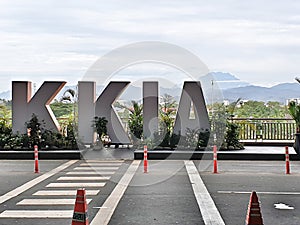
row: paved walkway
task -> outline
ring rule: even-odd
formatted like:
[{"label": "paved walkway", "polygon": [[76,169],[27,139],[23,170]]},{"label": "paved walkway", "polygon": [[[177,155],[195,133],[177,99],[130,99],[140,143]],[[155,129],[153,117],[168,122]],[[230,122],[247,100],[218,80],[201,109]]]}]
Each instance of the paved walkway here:
[{"label": "paved walkway", "polygon": [[[87,160],[92,159],[123,159],[121,160],[127,159],[132,160],[134,157],[134,149],[122,148],[114,149],[116,148],[105,148],[101,150],[88,150],[85,154],[83,158]],[[245,146],[245,150],[235,150],[231,151],[227,150],[220,151],[220,153],[237,154],[285,154],[285,147],[279,147],[257,146]],[[293,155],[297,154],[296,153],[295,150],[291,147],[289,147],[289,153]]]}]

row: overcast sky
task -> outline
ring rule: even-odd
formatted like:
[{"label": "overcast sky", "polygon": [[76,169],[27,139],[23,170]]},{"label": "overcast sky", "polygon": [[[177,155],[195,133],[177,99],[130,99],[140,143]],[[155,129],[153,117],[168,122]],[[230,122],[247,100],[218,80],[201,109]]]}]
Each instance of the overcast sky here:
[{"label": "overcast sky", "polygon": [[270,86],[283,82],[294,82],[294,77],[300,74],[300,1],[294,0],[254,0],[250,1],[232,0],[193,1],[171,0],[166,1],[124,0],[96,1],[78,0],[53,1],[47,0],[0,0],[0,91],[9,90],[12,80],[28,80],[39,84],[45,80],[65,80],[71,85],[82,79],[86,71],[98,58],[116,48],[136,42],[145,41],[162,41],[180,46],[197,55],[208,67],[212,71],[219,71],[231,73],[240,79],[256,85]]}]

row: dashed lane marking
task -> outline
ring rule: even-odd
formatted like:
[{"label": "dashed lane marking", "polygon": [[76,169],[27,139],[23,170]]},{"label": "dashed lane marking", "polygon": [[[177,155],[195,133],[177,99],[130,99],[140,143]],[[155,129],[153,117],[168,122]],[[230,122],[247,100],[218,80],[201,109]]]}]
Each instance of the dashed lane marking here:
[{"label": "dashed lane marking", "polygon": [[195,196],[203,218],[205,225],[225,225],[225,224],[218,210],[215,205],[215,204],[208,191],[200,176],[196,167],[193,162],[194,161],[184,161],[185,166],[192,186],[194,193]]},{"label": "dashed lane marking", "polygon": [[[257,194],[270,195],[300,195],[300,192],[256,192]],[[218,193],[223,194],[250,194],[253,192],[247,191],[218,191]]]}]

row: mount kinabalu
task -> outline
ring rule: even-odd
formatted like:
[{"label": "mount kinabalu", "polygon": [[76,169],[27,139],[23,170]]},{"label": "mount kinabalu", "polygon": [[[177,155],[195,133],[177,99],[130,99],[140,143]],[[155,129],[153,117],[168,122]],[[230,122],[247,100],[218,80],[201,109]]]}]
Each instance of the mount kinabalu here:
[{"label": "mount kinabalu", "polygon": [[[297,83],[283,83],[269,88],[265,87],[251,85],[251,84],[240,80],[233,75],[229,73],[217,72],[212,72],[207,75],[200,78],[202,85],[211,86],[211,80],[214,80],[218,87],[219,87],[223,94],[224,99],[231,101],[234,101],[240,98],[247,100],[252,100],[268,102],[269,101],[277,101],[283,103],[285,103],[287,99],[296,98],[300,98],[300,85]],[[127,101],[134,100],[141,100],[141,87],[129,86],[124,92],[120,98]],[[179,96],[181,92],[181,87],[175,86],[171,88],[160,87],[160,95],[168,94],[175,97],[176,100],[179,100]],[[11,94],[9,90],[4,92],[0,93],[0,99],[11,100]],[[66,89],[76,89],[76,86],[65,86],[60,92],[55,99],[60,99]],[[99,86],[97,88],[97,94],[101,93],[103,87]]]}]

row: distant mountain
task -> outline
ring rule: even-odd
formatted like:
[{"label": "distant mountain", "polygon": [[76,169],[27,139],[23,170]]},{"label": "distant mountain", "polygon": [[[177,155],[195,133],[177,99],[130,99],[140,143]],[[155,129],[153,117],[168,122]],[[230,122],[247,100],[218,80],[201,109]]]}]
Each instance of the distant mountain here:
[{"label": "distant mountain", "polygon": [[240,98],[248,100],[265,101],[263,102],[273,101],[277,101],[283,103],[285,103],[287,99],[295,98],[299,98],[300,96],[300,85],[297,83],[284,83],[269,88],[257,86],[249,86],[224,90],[223,93],[224,99],[226,99],[230,101],[234,101]]},{"label": "distant mountain", "polygon": [[0,95],[0,99],[11,100],[12,99],[11,92],[12,91],[4,91],[6,92],[1,92]]},{"label": "distant mountain", "polygon": [[[206,97],[206,101],[209,105],[211,99],[212,93],[212,79],[214,82],[214,97],[216,98],[215,92],[219,92],[225,100],[229,100],[230,102],[235,101],[239,98],[246,100],[252,100],[268,102],[269,101],[277,101],[283,103],[285,103],[287,99],[296,98],[300,98],[300,84],[296,83],[285,83],[279,84],[269,88],[265,87],[251,85],[251,84],[240,80],[236,77],[230,73],[216,72],[212,72],[208,74],[199,78]],[[142,88],[130,85],[124,92],[119,98],[126,101],[136,100],[134,101],[140,101],[142,98]],[[182,87],[176,86],[169,88],[164,87],[160,86],[160,95],[168,94],[174,97],[178,101],[180,97]],[[76,90],[76,86],[65,86],[58,94],[56,98],[59,100],[63,94],[67,89],[72,89]],[[0,99],[11,100],[11,91],[6,91],[1,93],[0,94]],[[104,87],[102,86],[97,86],[97,96],[101,93]]]},{"label": "distant mountain", "polygon": [[211,72],[206,75],[202,77],[199,78],[199,79],[202,83],[207,85],[211,85],[212,80],[214,81],[215,85],[216,85],[222,90],[241,87],[249,86],[252,84],[240,80],[233,75],[229,73],[219,72]]}]

